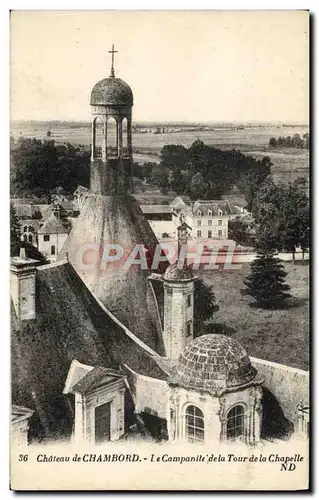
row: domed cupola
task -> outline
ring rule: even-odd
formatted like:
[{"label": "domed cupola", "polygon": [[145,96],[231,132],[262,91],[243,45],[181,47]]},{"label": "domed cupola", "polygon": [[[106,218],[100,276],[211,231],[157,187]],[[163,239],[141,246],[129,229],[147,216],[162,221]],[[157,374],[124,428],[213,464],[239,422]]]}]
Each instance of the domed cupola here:
[{"label": "domed cupola", "polygon": [[90,106],[124,106],[133,107],[133,94],[131,89],[129,85],[121,79],[114,76],[109,77],[101,80],[95,84],[91,93]]},{"label": "domed cupola", "polygon": [[209,393],[214,396],[218,396],[228,390],[236,389],[252,381],[257,373],[256,369],[252,365],[245,349],[236,341],[226,336],[218,334],[208,334],[195,339],[186,346],[179,357],[175,367],[175,374],[172,380],[180,386],[192,390],[200,392],[204,391]]}]

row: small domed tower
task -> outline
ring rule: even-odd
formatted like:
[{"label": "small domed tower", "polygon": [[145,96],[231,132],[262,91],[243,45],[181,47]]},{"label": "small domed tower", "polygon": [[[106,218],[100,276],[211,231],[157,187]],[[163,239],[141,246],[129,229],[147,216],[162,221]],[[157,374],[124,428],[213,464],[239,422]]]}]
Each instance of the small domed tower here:
[{"label": "small domed tower", "polygon": [[178,358],[185,346],[193,339],[194,321],[194,282],[196,278],[191,268],[186,265],[182,251],[186,251],[187,245],[188,230],[190,228],[181,216],[178,231],[178,262],[167,267],[163,277],[164,287],[164,326],[163,337],[166,356],[173,360]]},{"label": "small domed tower", "polygon": [[185,266],[181,268],[176,264],[172,264],[166,270],[163,277],[164,285],[164,326],[163,337],[165,349],[165,355],[173,360],[178,358],[184,348],[193,338],[194,295],[194,282],[196,278],[191,269]]},{"label": "small domed tower", "polygon": [[93,117],[92,124],[92,144],[90,189],[92,193],[104,195],[122,195],[132,192],[132,178],[131,174],[132,156],[132,140],[131,136],[132,118],[133,94],[129,85],[121,79],[115,77],[114,64],[114,44],[112,50],[112,64],[110,77],[97,82],[92,91],[90,103]]},{"label": "small domed tower", "polygon": [[245,349],[235,340],[220,334],[209,334],[198,337],[188,344],[180,355],[168,380],[171,392],[170,401],[170,413],[169,430],[170,440],[179,440],[194,443],[204,443],[208,445],[229,441],[250,444],[256,444],[260,439],[262,416],[262,385],[265,379],[259,376],[257,370],[253,367]]}]

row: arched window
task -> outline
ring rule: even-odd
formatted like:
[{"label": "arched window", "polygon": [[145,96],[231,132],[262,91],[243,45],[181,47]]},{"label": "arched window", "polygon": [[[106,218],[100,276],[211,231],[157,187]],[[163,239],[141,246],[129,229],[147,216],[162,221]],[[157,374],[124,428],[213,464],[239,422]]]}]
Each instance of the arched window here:
[{"label": "arched window", "polygon": [[230,409],[227,415],[227,440],[236,440],[245,435],[245,410],[243,405],[237,405]]},{"label": "arched window", "polygon": [[23,237],[24,242],[27,242],[27,236],[25,233]]},{"label": "arched window", "polygon": [[51,255],[55,255],[56,251],[55,249],[55,245],[52,245],[51,248]]},{"label": "arched window", "polygon": [[25,227],[24,225],[23,232],[27,232],[28,231],[28,227],[26,225]]},{"label": "arched window", "polygon": [[108,156],[117,156],[118,154],[118,137],[117,124],[116,120],[112,117],[109,117],[107,121],[107,148]]},{"label": "arched window", "polygon": [[191,405],[186,408],[185,415],[185,433],[187,441],[193,443],[204,443],[204,416],[202,412],[198,407]]},{"label": "arched window", "polygon": [[208,216],[212,216],[212,210],[209,209],[208,212]]},{"label": "arched window", "polygon": [[33,234],[29,234],[28,236],[28,240],[31,244],[32,242],[32,238],[33,240],[32,235]]}]

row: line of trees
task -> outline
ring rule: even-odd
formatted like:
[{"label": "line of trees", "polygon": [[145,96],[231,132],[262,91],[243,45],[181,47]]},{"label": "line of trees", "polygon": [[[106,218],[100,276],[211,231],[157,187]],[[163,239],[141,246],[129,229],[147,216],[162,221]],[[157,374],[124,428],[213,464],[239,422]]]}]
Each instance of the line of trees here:
[{"label": "line of trees", "polygon": [[167,145],[162,148],[160,165],[152,166],[152,170],[147,179],[152,184],[159,186],[163,192],[172,190],[179,194],[189,195],[191,199],[218,199],[224,194],[231,191],[235,185],[244,194],[249,209],[252,204],[259,186],[271,175],[271,168],[272,164],[269,157],[265,157],[259,160],[235,150],[224,151],[205,144],[198,139],[188,149],[181,145]]},{"label": "line of trees", "polygon": [[[222,151],[197,140],[188,149],[181,145],[167,145],[162,148],[160,165],[149,161],[142,165],[133,162],[132,169],[133,177],[143,183],[159,187],[164,193],[169,190],[188,195],[193,199],[217,199],[231,190],[235,185],[244,194],[249,210],[252,205],[259,187],[271,174],[271,162],[269,157],[265,157],[260,160],[247,156],[236,150]],[[11,139],[11,196],[27,197],[32,196],[43,197],[63,188],[65,194],[72,194],[79,184],[89,188],[90,168],[90,148],[86,146],[74,146],[70,144],[58,144],[50,140],[43,141],[35,139],[21,138],[16,142]]]},{"label": "line of trees", "polygon": [[295,134],[291,137],[292,136],[285,137],[281,137],[281,136],[276,139],[275,137],[271,137],[269,141],[269,147],[272,148],[292,148],[305,149],[309,149],[309,142],[310,140],[309,133],[305,133],[302,138],[299,134]]},{"label": "line of trees", "polygon": [[90,151],[88,147],[82,146],[74,146],[68,143],[64,145],[57,144],[53,141],[43,141],[35,139],[23,138],[19,138],[16,142],[11,138],[11,195],[22,197],[36,196],[38,197],[47,196],[52,192],[59,188],[63,188],[65,193],[73,193],[76,188],[79,184],[88,187],[90,176]]},{"label": "line of trees", "polygon": [[256,224],[256,233],[254,239],[254,245],[259,254],[256,260],[252,262],[250,275],[244,281],[245,287],[241,290],[242,294],[251,296],[254,300],[250,305],[271,309],[281,308],[291,304],[290,286],[285,282],[286,274],[283,263],[275,255],[276,251],[285,250],[292,253],[294,263],[297,246],[301,248],[304,256],[304,251],[310,247],[310,216],[309,201],[305,179],[300,178],[295,181],[287,184],[276,184],[271,180],[267,181],[260,189],[252,208]]}]

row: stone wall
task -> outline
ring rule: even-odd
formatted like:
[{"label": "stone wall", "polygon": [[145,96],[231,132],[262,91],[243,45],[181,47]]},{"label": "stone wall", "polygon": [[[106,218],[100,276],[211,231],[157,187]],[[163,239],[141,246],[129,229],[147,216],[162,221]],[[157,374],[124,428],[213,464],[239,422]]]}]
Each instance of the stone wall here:
[{"label": "stone wall", "polygon": [[297,423],[297,406],[302,401],[307,404],[309,403],[309,372],[272,362],[256,358],[250,357],[250,359],[253,365],[258,371],[259,375],[265,378],[264,386],[276,397],[284,413],[286,418],[295,424]]},{"label": "stone wall", "polygon": [[126,366],[127,372],[127,377],[131,389],[133,393],[133,397],[135,406],[135,413],[141,413],[146,412],[157,416],[163,419],[168,419],[169,413],[169,403],[170,391],[167,382],[138,374]]}]

